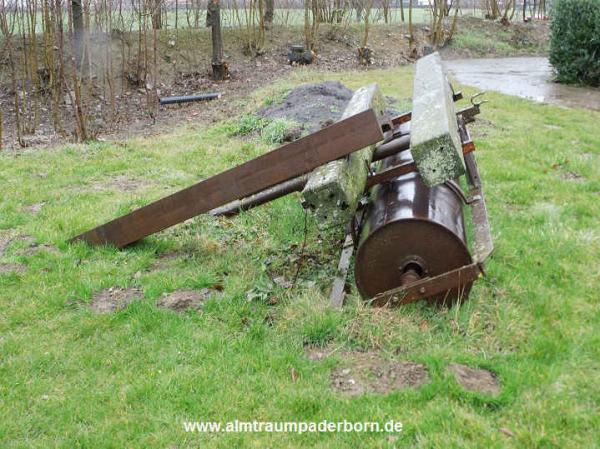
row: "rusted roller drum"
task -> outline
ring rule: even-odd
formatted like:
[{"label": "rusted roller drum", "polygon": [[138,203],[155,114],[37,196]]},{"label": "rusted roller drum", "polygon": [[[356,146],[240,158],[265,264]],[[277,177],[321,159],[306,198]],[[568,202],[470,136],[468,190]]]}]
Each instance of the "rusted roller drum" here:
[{"label": "rusted roller drum", "polygon": [[[430,188],[423,183],[419,174],[413,172],[374,187],[371,193],[371,202],[366,213],[355,264],[355,277],[358,290],[364,298],[372,298],[379,293],[417,281],[425,277],[432,277],[471,263],[471,257],[467,247],[463,216],[463,199],[451,182]],[[465,299],[472,285],[467,284],[435,296],[430,299],[450,304],[459,297]],[[382,160],[381,170],[399,164],[413,162],[409,150]]]}]

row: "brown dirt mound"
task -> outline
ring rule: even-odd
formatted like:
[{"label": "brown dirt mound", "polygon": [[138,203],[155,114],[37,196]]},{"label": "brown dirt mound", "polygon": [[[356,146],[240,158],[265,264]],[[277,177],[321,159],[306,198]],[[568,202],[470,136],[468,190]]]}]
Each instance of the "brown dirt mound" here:
[{"label": "brown dirt mound", "polygon": [[484,369],[476,369],[460,364],[452,364],[448,366],[448,370],[453,374],[457,382],[465,389],[471,391],[494,396],[498,395],[501,390],[500,384],[494,373]]},{"label": "brown dirt mound", "polygon": [[93,295],[90,307],[93,312],[98,313],[110,313],[122,310],[128,306],[133,301],[141,299],[143,295],[142,289],[139,287],[124,288],[118,287],[111,287]]},{"label": "brown dirt mound", "polygon": [[338,81],[326,81],[322,83],[301,85],[292,90],[285,98],[283,103],[268,106],[257,112],[260,116],[270,119],[278,119],[282,118],[295,121],[311,132],[315,131],[330,123],[339,119],[353,94],[351,90]]},{"label": "brown dirt mound", "polygon": [[195,310],[201,309],[204,301],[212,295],[214,291],[208,288],[204,288],[200,290],[186,289],[178,290],[164,296],[156,302],[157,307],[169,309],[178,312],[182,312],[190,309]]},{"label": "brown dirt mound", "polygon": [[377,353],[369,352],[347,352],[342,354],[343,360],[339,367],[334,368],[331,373],[331,387],[335,390],[349,396],[353,396],[368,393],[386,394],[401,389],[418,387],[428,382],[429,378],[427,370],[424,365],[409,361],[399,361],[383,359]]}]

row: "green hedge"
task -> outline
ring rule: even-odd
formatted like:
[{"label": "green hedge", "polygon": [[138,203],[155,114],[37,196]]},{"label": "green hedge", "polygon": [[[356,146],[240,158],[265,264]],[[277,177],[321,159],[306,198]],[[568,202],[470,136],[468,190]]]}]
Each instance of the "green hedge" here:
[{"label": "green hedge", "polygon": [[596,86],[600,86],[600,0],[558,0],[554,8],[553,19],[551,26],[550,62],[555,68],[558,82],[571,83],[581,83]]}]

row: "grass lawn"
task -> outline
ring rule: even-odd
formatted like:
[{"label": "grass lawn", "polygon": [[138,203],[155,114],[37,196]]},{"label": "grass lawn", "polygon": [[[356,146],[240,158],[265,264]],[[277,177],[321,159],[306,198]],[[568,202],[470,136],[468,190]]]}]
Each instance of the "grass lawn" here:
[{"label": "grass lawn", "polygon": [[[320,232],[308,218],[305,258],[293,291],[270,282],[274,276],[295,277],[304,236],[305,216],[293,195],[230,220],[202,216],[121,251],[65,243],[74,234],[270,149],[261,139],[228,137],[234,123],[222,123],[210,128],[187,126],[161,137],[0,154],[0,239],[10,240],[0,264],[22,264],[23,271],[0,274],[0,448],[300,448],[598,448],[600,439],[600,319],[598,291],[600,284],[600,113],[562,109],[489,92],[489,103],[472,131],[476,141],[496,246],[486,277],[475,285],[470,300],[452,310],[433,308],[421,303],[393,310],[374,310],[364,306],[354,292],[342,312],[329,311],[326,298],[337,260],[339,234],[334,231]],[[305,356],[305,345],[377,351],[385,358],[418,362],[427,366],[430,382],[418,388],[348,398],[330,388],[330,372],[340,360],[339,351],[325,361],[312,361]],[[205,434],[184,432],[182,420],[336,421],[402,421],[405,429],[397,440],[384,433],[268,434]],[[240,105],[240,111],[249,111],[265,98],[281,98],[281,92],[299,82],[338,79],[353,88],[376,80],[386,95],[406,101],[412,90],[410,67],[390,70],[334,74],[301,69]],[[492,397],[462,390],[445,368],[455,362],[494,371],[502,383],[501,395]],[[218,284],[223,288],[208,299],[201,312],[174,313],[154,306],[162,294],[183,288],[210,288]],[[88,308],[93,293],[112,287],[141,286],[144,298],[115,314],[96,315]],[[44,203],[36,214],[27,207]]]}]

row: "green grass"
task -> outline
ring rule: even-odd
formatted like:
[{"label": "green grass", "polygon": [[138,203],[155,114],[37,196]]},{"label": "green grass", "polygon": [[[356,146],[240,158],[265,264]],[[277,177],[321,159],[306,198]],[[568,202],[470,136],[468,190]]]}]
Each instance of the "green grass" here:
[{"label": "green grass", "polygon": [[[33,236],[37,242],[58,246],[58,251],[19,256],[23,241],[8,247],[3,263],[24,263],[27,272],[0,276],[0,448],[230,448],[234,447],[321,448],[599,448],[600,315],[598,309],[600,253],[600,142],[598,113],[560,108],[491,93],[478,123],[473,129],[497,248],[487,268],[488,276],[477,283],[468,302],[451,310],[432,308],[422,303],[394,310],[371,310],[352,294],[342,313],[328,310],[326,296],[338,257],[335,232],[319,233],[309,218],[305,260],[295,289],[290,293],[270,281],[277,274],[293,280],[304,235],[304,213],[293,195],[230,220],[199,217],[121,251],[67,244],[67,239],[88,228],[266,151],[269,147],[258,138],[228,137],[232,124],[186,127],[157,138],[0,154],[0,232]],[[419,389],[347,399],[329,389],[329,373],[336,360],[316,362],[303,357],[303,344],[379,350],[387,357],[425,363],[432,381]],[[190,434],[183,431],[182,420],[401,420],[405,430],[395,442],[380,434]],[[249,113],[261,97],[276,97],[278,92],[304,81],[339,79],[352,88],[378,81],[384,93],[402,100],[411,95],[411,71],[404,69],[333,74],[300,69],[278,84],[260,91],[239,109]],[[498,374],[504,388],[497,399],[463,391],[444,370],[448,364],[458,362],[489,369]],[[154,307],[161,294],[177,289],[209,287],[219,282],[224,291],[207,302],[202,313],[177,314]],[[141,285],[145,298],[114,315],[93,315],[86,306],[94,292],[107,287]],[[116,176],[146,181],[138,191],[122,193],[109,185]],[[149,269],[159,255],[176,249],[183,255],[157,272]],[[36,216],[22,210],[26,205],[46,203]],[[563,178],[568,171],[582,175],[578,182]],[[295,383],[289,374],[292,367],[299,374]],[[280,298],[276,306],[265,304],[272,297]]]},{"label": "green grass", "polygon": [[451,46],[457,48],[470,50],[476,54],[487,54],[492,53],[505,56],[508,56],[514,53],[514,49],[511,45],[496,38],[490,37],[475,31],[470,30],[464,31],[460,30],[453,38]]},{"label": "green grass", "polygon": [[543,22],[537,22],[533,24],[524,24],[515,19],[510,26],[504,26],[497,22],[472,18],[467,18],[460,22],[449,44],[449,49],[461,50],[472,56],[514,56],[535,54],[536,55],[543,55],[548,53],[549,45],[548,39],[544,32]]}]

